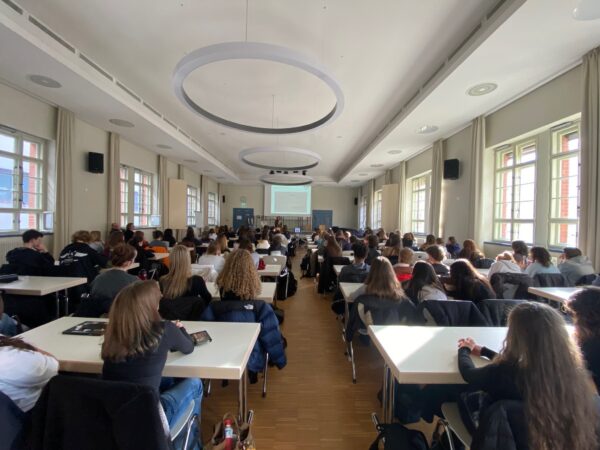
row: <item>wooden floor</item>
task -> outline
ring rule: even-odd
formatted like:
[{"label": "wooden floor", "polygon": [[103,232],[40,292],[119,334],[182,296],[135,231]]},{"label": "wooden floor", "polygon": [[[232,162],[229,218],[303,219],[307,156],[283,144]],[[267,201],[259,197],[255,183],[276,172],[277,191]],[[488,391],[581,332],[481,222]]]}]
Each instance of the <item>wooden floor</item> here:
[{"label": "wooden floor", "polygon": [[[278,306],[285,310],[285,320],[282,331],[288,342],[287,355],[288,365],[283,369],[270,368],[267,398],[261,397],[262,377],[256,385],[248,385],[248,406],[256,412],[252,429],[257,449],[297,450],[314,449],[367,449],[377,435],[371,419],[371,412],[376,411],[380,415],[381,407],[376,395],[381,386],[383,363],[374,346],[368,347],[355,343],[355,356],[357,363],[357,384],[352,383],[351,366],[344,354],[344,345],[341,338],[340,326],[330,308],[330,296],[318,295],[312,278],[300,279],[299,261],[302,257],[295,257],[294,272],[299,283],[297,293],[285,301],[278,302]],[[232,382],[224,389],[219,382],[213,382],[212,394],[202,402],[202,429],[205,442],[210,436],[214,425],[228,411],[235,413],[237,409],[237,382]]]}]

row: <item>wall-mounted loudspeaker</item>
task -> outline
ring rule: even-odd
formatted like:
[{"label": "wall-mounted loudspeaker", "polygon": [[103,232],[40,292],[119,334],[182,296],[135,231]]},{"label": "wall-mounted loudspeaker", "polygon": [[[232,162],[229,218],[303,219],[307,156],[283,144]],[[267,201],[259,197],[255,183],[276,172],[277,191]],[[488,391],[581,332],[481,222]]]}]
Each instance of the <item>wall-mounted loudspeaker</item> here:
[{"label": "wall-mounted loudspeaker", "polygon": [[104,156],[102,153],[88,152],[88,171],[92,173],[97,173],[102,174],[104,171],[103,162]]},{"label": "wall-mounted loudspeaker", "polygon": [[459,179],[459,159],[450,159],[444,161],[444,167],[443,178],[447,180],[455,180]]},{"label": "wall-mounted loudspeaker", "polygon": [[225,203],[226,203],[226,198],[224,194],[222,197],[222,202]]},{"label": "wall-mounted loudspeaker", "polygon": [[355,206],[358,205],[358,199],[356,196],[354,199],[354,204]]}]

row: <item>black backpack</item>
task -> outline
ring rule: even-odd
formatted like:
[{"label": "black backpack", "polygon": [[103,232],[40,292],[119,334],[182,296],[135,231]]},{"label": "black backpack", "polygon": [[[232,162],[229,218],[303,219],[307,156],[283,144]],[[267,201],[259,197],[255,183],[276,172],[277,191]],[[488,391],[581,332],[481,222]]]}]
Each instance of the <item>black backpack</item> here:
[{"label": "black backpack", "polygon": [[288,276],[288,283],[287,296],[289,297],[293,296],[296,292],[297,291],[298,283],[293,273],[294,272],[289,271]]},{"label": "black backpack", "polygon": [[397,423],[393,423],[389,424],[379,424],[377,427],[379,434],[368,450],[377,450],[380,448],[379,444],[383,439],[384,445],[384,450],[430,450],[426,439],[423,433],[417,430],[412,430],[407,428],[401,424]]}]

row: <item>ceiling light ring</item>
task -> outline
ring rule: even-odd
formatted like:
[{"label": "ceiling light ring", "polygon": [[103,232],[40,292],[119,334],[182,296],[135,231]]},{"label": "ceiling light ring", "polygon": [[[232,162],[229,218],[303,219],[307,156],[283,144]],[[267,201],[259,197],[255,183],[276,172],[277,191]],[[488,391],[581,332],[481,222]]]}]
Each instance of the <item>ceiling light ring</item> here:
[{"label": "ceiling light ring", "polygon": [[[324,67],[301,54],[285,47],[270,44],[254,42],[227,42],[201,48],[187,54],[176,66],[172,78],[172,84],[175,94],[179,100],[191,110],[212,121],[228,127],[248,132],[273,135],[298,133],[316,129],[333,120],[340,115],[344,107],[344,96],[339,84],[327,71]],[[185,80],[191,73],[199,68],[217,61],[248,59],[270,61],[298,68],[317,77],[329,87],[336,97],[336,103],[328,113],[316,121],[299,126],[280,128],[251,126],[229,120],[210,112],[194,102],[185,90],[183,86]]]},{"label": "ceiling light ring", "polygon": [[[298,170],[296,171],[307,170],[316,167],[322,159],[319,154],[313,151],[301,148],[280,146],[263,146],[261,147],[253,147],[242,150],[239,155],[241,161],[250,166],[262,169],[273,170]],[[254,162],[247,159],[248,156],[261,153],[271,153],[274,152],[281,152],[292,153],[304,156],[309,156],[315,159],[314,163],[298,166],[288,166],[266,165]]]},{"label": "ceiling light ring", "polygon": [[[259,178],[260,181],[265,184],[274,185],[297,186],[308,185],[313,183],[313,178],[309,176],[303,175],[285,176],[281,177],[277,180],[273,179],[273,176],[268,175],[261,175]],[[285,181],[285,178],[291,179],[295,179],[297,181]]]}]

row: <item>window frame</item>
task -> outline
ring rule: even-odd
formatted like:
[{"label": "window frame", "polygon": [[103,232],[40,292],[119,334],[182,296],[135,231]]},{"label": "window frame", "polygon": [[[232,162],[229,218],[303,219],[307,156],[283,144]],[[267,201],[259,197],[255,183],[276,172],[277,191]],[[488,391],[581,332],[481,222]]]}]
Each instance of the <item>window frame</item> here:
[{"label": "window frame", "polygon": [[207,192],[207,226],[217,226],[217,221],[216,217],[217,213],[217,194],[213,192]]},{"label": "window frame", "polygon": [[130,188],[129,190],[130,176],[131,168],[123,164],[120,164],[119,173],[119,201],[121,227],[125,227],[130,220],[130,209],[131,203],[129,198]]},{"label": "window frame", "polygon": [[198,188],[194,186],[188,185],[186,191],[186,203],[187,221],[187,225],[195,227],[196,225],[196,213],[198,210]]},{"label": "window frame", "polygon": [[[153,173],[134,167],[124,164],[120,164],[119,181],[120,184],[119,189],[120,200],[122,200],[123,186],[127,188],[126,197],[126,202],[120,201],[120,217],[121,223],[124,227],[127,223],[133,223],[136,228],[153,228],[152,222],[152,218],[155,206],[155,177]],[[143,197],[144,186],[146,189],[146,199],[140,198],[143,213],[135,211],[135,201],[136,189],[140,192],[139,196]],[[122,170],[126,170],[126,178],[122,178]],[[136,176],[139,176],[140,181],[136,181]],[[122,210],[125,202],[126,211]]]},{"label": "window frame", "polygon": [[[412,177],[407,180],[409,184],[410,200],[408,203],[408,223],[410,232],[416,235],[426,235],[430,225],[429,222],[429,213],[431,194],[431,172],[429,171]],[[423,219],[414,219],[415,215],[415,193],[419,193],[423,192],[425,196],[423,212]],[[422,181],[425,187],[422,189],[415,189],[415,184],[421,183]],[[423,223],[423,231],[418,231],[418,224]],[[418,209],[417,209],[417,216],[419,211]]]},{"label": "window frame", "polygon": [[[13,170],[10,175],[12,179],[11,196],[14,207],[0,207],[0,213],[12,214],[12,228],[0,231],[0,236],[6,236],[18,234],[30,228],[34,228],[47,231],[44,226],[44,216],[48,203],[48,155],[49,150],[44,139],[16,130],[0,127],[0,134],[15,140],[14,152],[0,150],[0,156],[13,160]],[[29,192],[25,191],[24,184],[25,175],[24,168],[24,163],[32,163],[38,166],[41,173],[36,178],[39,184],[39,191],[30,193],[39,197],[38,206],[33,208],[23,208],[23,201]],[[37,145],[39,157],[25,156],[23,146],[26,141]],[[23,214],[35,215],[35,226],[28,225],[21,228],[21,218]]]},{"label": "window frame", "polygon": [[359,229],[366,229],[367,225],[367,208],[368,204],[367,197],[368,196],[364,195],[360,197],[359,208]]},{"label": "window frame", "polygon": [[373,229],[377,229],[381,228],[382,224],[382,196],[383,190],[381,189],[373,192]]}]

